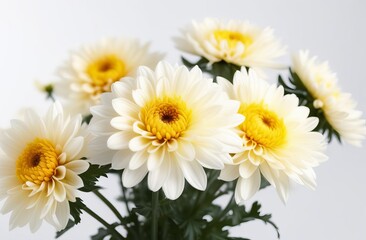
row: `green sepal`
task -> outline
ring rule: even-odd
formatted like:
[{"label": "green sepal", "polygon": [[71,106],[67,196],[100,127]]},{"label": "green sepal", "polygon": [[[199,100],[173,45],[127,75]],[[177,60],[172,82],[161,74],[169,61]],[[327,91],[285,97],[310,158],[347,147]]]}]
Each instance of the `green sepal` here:
[{"label": "green sepal", "polygon": [[84,116],[83,115],[82,122],[83,123],[89,124],[93,116],[92,114],[89,114]]}]

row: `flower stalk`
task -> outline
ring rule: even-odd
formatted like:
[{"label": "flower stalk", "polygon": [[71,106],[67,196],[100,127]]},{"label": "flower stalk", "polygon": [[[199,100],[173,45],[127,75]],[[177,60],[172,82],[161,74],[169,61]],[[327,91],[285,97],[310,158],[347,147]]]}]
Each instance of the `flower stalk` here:
[{"label": "flower stalk", "polygon": [[159,215],[158,217],[159,209],[159,191],[155,191],[157,192],[152,192],[152,226],[151,224],[152,230],[152,240],[158,240],[158,221]]},{"label": "flower stalk", "polygon": [[86,206],[84,204],[83,209],[83,210],[89,214],[92,217],[98,221],[109,230],[109,231],[115,239],[125,239],[120,233],[116,231],[114,227],[107,222],[92,210]]},{"label": "flower stalk", "polygon": [[103,195],[97,190],[96,190],[92,192],[94,193],[94,194],[110,208],[110,209],[120,221],[122,224],[126,221],[125,220],[123,217],[112,203]]}]

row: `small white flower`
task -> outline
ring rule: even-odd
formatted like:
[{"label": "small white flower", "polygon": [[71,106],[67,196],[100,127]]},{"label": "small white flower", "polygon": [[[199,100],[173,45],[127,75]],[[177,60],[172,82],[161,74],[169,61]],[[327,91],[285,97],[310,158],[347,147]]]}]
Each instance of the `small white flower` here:
[{"label": "small white flower", "polygon": [[180,196],[184,188],[185,180],[196,189],[205,190],[207,183],[207,178],[203,167],[214,169],[222,169],[224,164],[231,161],[229,152],[239,151],[241,147],[241,140],[232,129],[243,121],[243,116],[237,113],[239,106],[239,102],[228,99],[227,95],[210,79],[204,78],[200,69],[196,67],[189,71],[185,66],[175,67],[161,61],[154,72],[145,66],[140,68],[136,78],[125,78],[112,85],[112,93],[103,93],[101,104],[90,108],[93,116],[90,126],[91,131],[98,136],[90,145],[90,161],[99,164],[112,164],[112,169],[124,169],[122,180],[125,187],[132,187],[136,185],[148,174],[148,187],[153,191],[157,191],[162,188],[167,198],[175,199]]},{"label": "small white flower", "polygon": [[159,53],[153,53],[149,52],[149,44],[142,44],[136,39],[123,38],[119,39],[105,39],[90,46],[86,46],[79,51],[72,53],[69,60],[59,70],[59,75],[60,79],[55,85],[55,94],[63,98],[66,106],[71,112],[76,113],[89,114],[89,107],[99,103],[101,93],[110,91],[110,87],[112,83],[117,81],[126,76],[134,76],[138,67],[143,65],[150,67],[155,67],[156,63],[162,59],[163,55]]},{"label": "small white flower", "polygon": [[293,57],[293,66],[292,71],[295,72],[303,83],[310,95],[315,99],[314,103],[314,107],[319,108],[323,111],[327,122],[339,133],[341,139],[356,146],[361,146],[362,139],[365,139],[366,133],[366,121],[362,117],[362,112],[355,109],[357,105],[349,93],[342,92],[337,83],[337,77],[335,73],[331,72],[327,62],[318,63],[316,57],[309,58],[309,51],[301,51]]},{"label": "small white flower", "polygon": [[78,175],[86,171],[89,166],[88,162],[80,159],[86,154],[87,136],[85,127],[81,127],[81,116],[74,118],[64,115],[60,103],[55,103],[49,110],[45,117],[41,118],[31,110],[24,112],[24,120],[11,120],[11,128],[3,131],[0,141],[1,156],[0,161],[1,165],[0,172],[0,199],[5,199],[1,212],[5,214],[11,212],[10,223],[10,229],[28,224],[32,232],[36,231],[44,220],[51,224],[58,230],[65,228],[70,215],[69,202],[74,202],[78,193],[77,189],[83,186],[83,181]]},{"label": "small white flower", "polygon": [[254,68],[265,68],[280,67],[274,60],[286,53],[285,49],[280,45],[279,41],[274,38],[272,29],[268,27],[264,29],[259,28],[247,22],[236,20],[224,21],[208,18],[201,22],[192,21],[192,24],[182,31],[183,36],[175,38],[176,47],[181,50],[192,54],[204,57],[211,63],[223,61],[240,66],[244,66]]},{"label": "small white flower", "polygon": [[250,198],[259,190],[261,181],[261,174],[275,187],[282,200],[287,202],[289,186],[289,178],[312,189],[316,186],[313,168],[328,158],[322,153],[326,145],[323,137],[319,132],[312,132],[319,120],[314,117],[308,117],[309,111],[308,107],[298,106],[300,100],[294,95],[284,95],[284,90],[282,86],[270,85],[257,77],[253,71],[249,71],[249,76],[244,68],[241,72],[236,72],[233,84],[222,78],[218,79],[219,84],[228,94],[230,98],[241,102],[239,113],[245,115],[245,120],[237,129],[237,133],[242,139],[243,146],[242,151],[233,155],[233,164],[226,164],[225,169],[221,171],[220,178],[226,181],[232,181],[238,178],[235,193],[236,202],[240,203]]}]

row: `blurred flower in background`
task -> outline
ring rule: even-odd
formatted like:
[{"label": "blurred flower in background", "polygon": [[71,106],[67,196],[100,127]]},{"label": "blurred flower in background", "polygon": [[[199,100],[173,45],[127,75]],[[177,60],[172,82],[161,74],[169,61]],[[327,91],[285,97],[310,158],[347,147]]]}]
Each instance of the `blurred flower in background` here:
[{"label": "blurred flower in background", "polygon": [[295,93],[300,99],[301,104],[309,107],[311,111],[311,115],[319,118],[320,122],[316,129],[317,130],[327,135],[329,142],[334,135],[340,141],[344,141],[356,146],[361,146],[362,141],[366,135],[366,121],[362,116],[362,112],[356,109],[356,103],[350,94],[342,91],[338,85],[338,80],[336,74],[331,71],[327,62],[319,63],[316,57],[310,57],[308,51],[300,51],[293,56],[293,65],[290,71],[290,77],[287,83],[280,78],[280,83],[284,86],[287,93]]},{"label": "blurred flower in background", "polygon": [[144,44],[136,39],[122,38],[118,39],[105,39],[92,45],[84,46],[81,50],[70,53],[70,59],[59,69],[58,74],[60,79],[55,84],[54,88],[56,96],[60,96],[64,101],[66,108],[73,113],[81,113],[85,115],[89,114],[89,107],[99,103],[101,93],[110,91],[111,84],[119,80],[123,77],[130,76],[135,76],[137,68],[142,65],[150,67],[155,67],[156,63],[163,58],[163,54],[149,51],[149,44]]},{"label": "blurred flower in background", "polygon": [[233,64],[237,66],[243,66],[253,68],[257,70],[264,68],[274,68],[283,66],[277,62],[278,58],[286,53],[285,49],[273,35],[273,30],[268,27],[263,29],[244,21],[236,20],[225,21],[211,18],[207,18],[200,22],[192,21],[192,24],[181,31],[181,37],[174,38],[175,43],[177,48],[185,52],[200,56],[207,60],[210,65],[222,61]]}]

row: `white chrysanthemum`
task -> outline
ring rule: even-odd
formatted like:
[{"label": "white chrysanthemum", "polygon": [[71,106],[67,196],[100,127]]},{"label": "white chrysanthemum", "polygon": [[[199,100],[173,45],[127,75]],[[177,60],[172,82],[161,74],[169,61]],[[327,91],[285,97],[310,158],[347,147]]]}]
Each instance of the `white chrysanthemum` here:
[{"label": "white chrysanthemum", "polygon": [[138,67],[143,65],[150,67],[155,67],[158,61],[162,59],[163,55],[159,53],[153,53],[149,52],[149,44],[142,44],[136,39],[120,38],[122,39],[105,39],[93,45],[86,46],[78,52],[72,53],[69,60],[66,63],[59,71],[60,80],[55,83],[55,93],[64,99],[66,107],[72,112],[85,114],[89,114],[89,107],[99,103],[100,94],[104,92],[110,91],[110,87],[112,83],[117,81],[126,76],[134,76]]},{"label": "white chrysanthemum", "polygon": [[322,109],[326,118],[329,123],[340,135],[341,139],[356,146],[361,146],[362,141],[366,135],[366,123],[365,119],[362,119],[362,112],[355,109],[356,107],[356,102],[352,99],[351,94],[342,92],[337,83],[337,78],[335,73],[331,72],[327,62],[318,63],[316,57],[309,58],[309,51],[301,51],[293,57],[293,66],[292,70],[296,73],[308,91],[311,96],[315,99],[313,107]]},{"label": "white chrysanthemum", "polygon": [[298,106],[300,100],[294,95],[284,95],[284,90],[282,86],[270,85],[257,77],[253,71],[249,71],[249,76],[244,68],[241,72],[236,72],[233,84],[222,78],[218,79],[219,85],[228,93],[230,98],[241,101],[239,112],[245,116],[245,121],[237,127],[237,131],[243,142],[242,151],[233,155],[233,164],[227,164],[220,174],[220,179],[231,181],[238,178],[235,193],[235,198],[237,203],[243,202],[252,196],[259,190],[261,181],[261,174],[275,187],[282,201],[287,202],[289,186],[289,178],[312,189],[316,186],[313,168],[328,158],[322,153],[326,145],[323,137],[320,133],[311,131],[317,126],[318,119],[314,117],[308,117],[309,109],[303,106]]},{"label": "white chrysanthemum", "polygon": [[191,25],[182,31],[182,37],[175,38],[176,47],[181,50],[190,53],[204,57],[211,63],[222,61],[252,68],[275,67],[280,67],[274,60],[285,54],[285,49],[280,45],[279,41],[274,38],[272,29],[268,27],[264,29],[259,28],[247,22],[236,20],[224,21],[208,18],[201,22],[193,21]]},{"label": "white chrysanthemum", "polygon": [[154,72],[147,67],[141,67],[136,78],[125,78],[113,84],[111,93],[103,93],[101,100],[102,104],[91,108],[93,117],[89,127],[98,137],[90,144],[90,161],[99,164],[112,164],[112,169],[124,169],[122,180],[125,187],[132,187],[139,183],[148,172],[148,187],[153,191],[158,191],[161,187],[168,199],[177,199],[182,193],[186,179],[195,189],[204,190],[207,184],[207,178],[203,167],[214,169],[222,169],[225,163],[229,163],[231,159],[228,152],[238,151],[241,147],[241,140],[232,129],[243,121],[243,116],[237,113],[239,106],[239,102],[228,99],[227,95],[210,79],[204,78],[200,69],[196,67],[189,71],[185,66],[174,67],[161,61]]},{"label": "white chrysanthemum", "polygon": [[23,226],[29,224],[31,231],[35,232],[40,226],[44,219],[51,224],[58,230],[64,229],[70,216],[69,201],[74,202],[78,193],[77,189],[83,186],[83,182],[79,175],[88,169],[89,163],[81,158],[85,156],[87,141],[85,127],[81,127],[81,116],[74,118],[64,115],[60,103],[55,103],[49,110],[43,119],[32,111],[26,111],[23,120],[11,120],[11,127],[3,132],[0,141],[1,156],[0,181],[0,199],[5,199],[1,212],[5,214],[11,212],[10,223],[10,229]]}]

